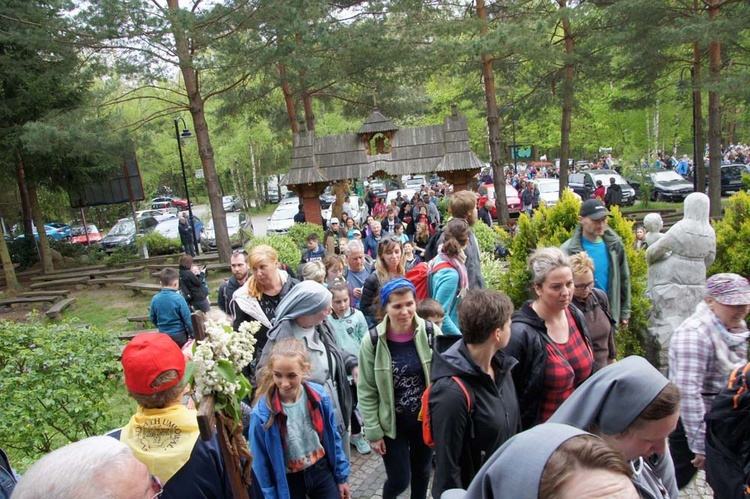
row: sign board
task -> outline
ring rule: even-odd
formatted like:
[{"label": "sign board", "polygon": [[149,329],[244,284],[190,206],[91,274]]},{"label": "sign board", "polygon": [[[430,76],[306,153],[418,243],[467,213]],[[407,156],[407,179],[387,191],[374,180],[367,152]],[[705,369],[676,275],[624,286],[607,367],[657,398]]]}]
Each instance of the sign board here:
[{"label": "sign board", "polygon": [[93,183],[83,185],[68,192],[71,208],[78,208],[90,206],[116,204],[125,202],[145,200],[145,196],[136,155],[134,151],[125,155],[122,164],[122,168],[115,170],[108,179]]},{"label": "sign board", "polygon": [[198,169],[196,170],[194,175],[196,179],[203,179],[204,177],[204,173],[202,169]]},{"label": "sign board", "polygon": [[510,156],[511,160],[529,160],[533,159],[533,146],[527,145],[509,145]]}]

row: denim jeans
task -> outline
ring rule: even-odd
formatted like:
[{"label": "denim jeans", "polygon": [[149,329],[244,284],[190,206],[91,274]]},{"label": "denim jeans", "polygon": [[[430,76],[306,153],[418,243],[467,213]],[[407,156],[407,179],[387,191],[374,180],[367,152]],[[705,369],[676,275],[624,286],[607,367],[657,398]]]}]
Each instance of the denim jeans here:
[{"label": "denim jeans", "polygon": [[310,467],[304,470],[286,475],[291,499],[304,499],[308,497],[311,499],[337,499],[339,495],[338,487],[336,483],[327,457],[323,457]]},{"label": "denim jeans", "polygon": [[407,425],[397,426],[396,439],[384,438],[386,451],[383,457],[387,477],[383,489],[383,499],[394,499],[410,485],[411,489],[411,499],[424,499],[427,493],[433,452],[431,448],[424,444],[422,437],[422,431],[421,422],[415,421]]}]

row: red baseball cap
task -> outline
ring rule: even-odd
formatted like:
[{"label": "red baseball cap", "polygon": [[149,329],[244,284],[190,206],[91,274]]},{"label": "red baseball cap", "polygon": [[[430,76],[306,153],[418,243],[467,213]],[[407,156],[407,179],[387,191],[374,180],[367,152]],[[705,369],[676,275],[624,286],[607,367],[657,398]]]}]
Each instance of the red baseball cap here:
[{"label": "red baseball cap", "polygon": [[[133,338],[123,351],[122,360],[126,386],[134,393],[148,395],[163,391],[177,384],[183,377],[186,363],[184,355],[178,345],[166,333],[152,332],[147,332],[140,334]],[[178,378],[155,389],[152,385],[159,376],[169,370],[177,370]]]}]

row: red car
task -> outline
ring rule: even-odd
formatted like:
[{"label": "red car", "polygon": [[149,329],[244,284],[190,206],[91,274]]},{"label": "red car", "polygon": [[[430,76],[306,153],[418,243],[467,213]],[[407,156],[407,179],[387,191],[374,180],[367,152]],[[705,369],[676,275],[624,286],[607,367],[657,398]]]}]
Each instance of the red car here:
[{"label": "red car", "polygon": [[[506,183],[505,187],[507,204],[510,218],[515,218],[519,216],[521,211],[521,201],[517,190],[512,186]],[[494,220],[497,216],[497,210],[495,204],[495,189],[494,184],[485,184],[478,188],[479,194],[488,198],[487,202],[491,207],[491,214]]]},{"label": "red car", "polygon": [[98,243],[103,237],[103,236],[95,225],[91,224],[87,224],[88,240],[83,226],[73,226],[71,229],[71,243],[85,245]]},{"label": "red car", "polygon": [[164,196],[162,197],[157,197],[152,199],[152,203],[163,202],[170,202],[178,208],[185,210],[188,208],[188,204],[187,200],[179,198],[173,197]]}]

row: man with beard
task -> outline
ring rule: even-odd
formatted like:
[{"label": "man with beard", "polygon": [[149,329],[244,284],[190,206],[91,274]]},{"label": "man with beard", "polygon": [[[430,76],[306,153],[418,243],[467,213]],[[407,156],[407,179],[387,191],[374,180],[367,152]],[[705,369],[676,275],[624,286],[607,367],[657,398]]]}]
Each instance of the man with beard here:
[{"label": "man with beard", "polygon": [[231,269],[233,275],[219,287],[218,296],[218,306],[223,312],[231,316],[231,309],[230,305],[234,292],[247,282],[248,274],[248,254],[246,250],[242,249],[238,249],[233,252],[230,259]]}]

